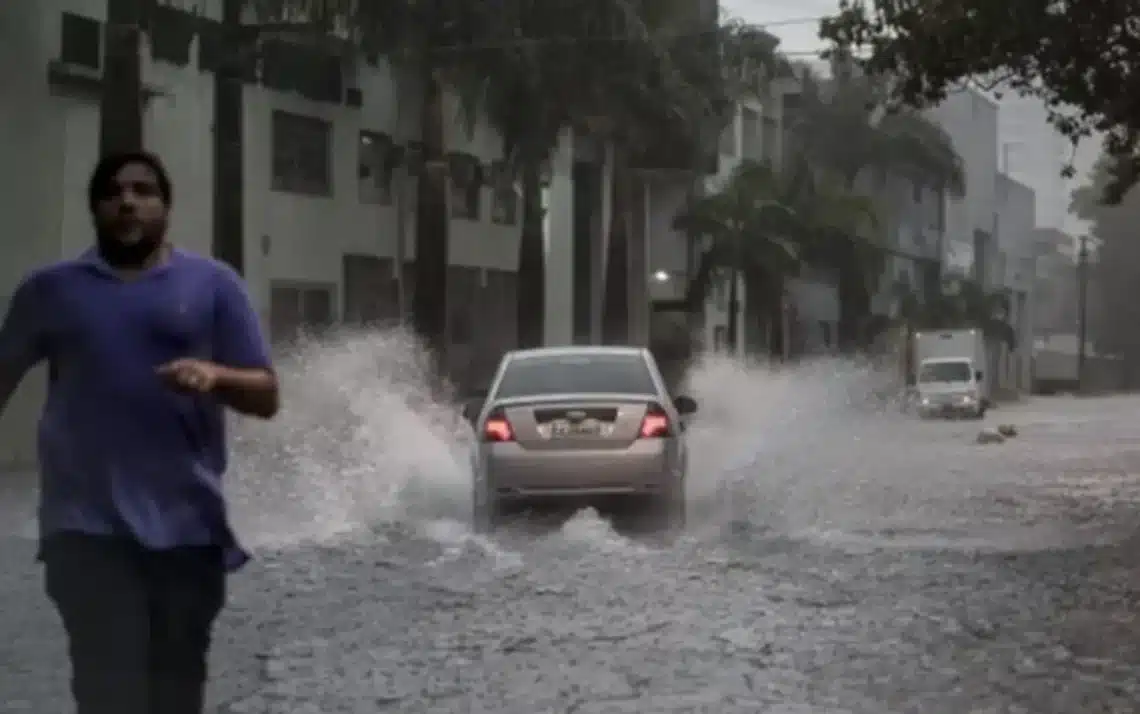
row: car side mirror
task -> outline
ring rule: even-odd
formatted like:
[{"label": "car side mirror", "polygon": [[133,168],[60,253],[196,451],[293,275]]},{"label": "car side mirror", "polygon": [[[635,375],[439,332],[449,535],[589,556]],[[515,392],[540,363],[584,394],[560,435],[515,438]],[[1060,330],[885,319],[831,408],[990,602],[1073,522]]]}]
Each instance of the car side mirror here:
[{"label": "car side mirror", "polygon": [[981,371],[976,371],[975,373],[975,377],[976,381],[980,381],[979,382],[983,380],[983,372]]},{"label": "car side mirror", "polygon": [[696,413],[698,410],[698,404],[693,398],[686,396],[679,396],[674,399],[674,405],[678,413],[682,416],[687,416]]}]

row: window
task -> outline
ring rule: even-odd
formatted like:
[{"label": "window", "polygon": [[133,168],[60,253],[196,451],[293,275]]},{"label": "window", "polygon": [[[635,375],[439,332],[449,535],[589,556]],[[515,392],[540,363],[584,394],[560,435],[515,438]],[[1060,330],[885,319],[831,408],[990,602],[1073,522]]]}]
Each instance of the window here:
[{"label": "window", "polygon": [[737,155],[737,145],[736,118],[734,113],[728,123],[721,132],[719,140],[719,154],[726,156],[733,156]]},{"label": "window", "polygon": [[276,39],[268,39],[261,46],[261,82],[265,87],[283,92],[295,92],[308,99],[319,102],[342,103],[344,91],[344,73],[341,60],[338,56],[317,48]]},{"label": "window", "polygon": [[91,18],[63,11],[61,15],[60,44],[60,61],[66,64],[81,66],[96,70],[101,68],[101,23]]},{"label": "window", "polygon": [[759,141],[762,147],[763,158],[770,162],[776,162],[779,158],[777,153],[780,130],[779,122],[778,118],[765,112],[761,117],[762,127],[760,131]]},{"label": "window", "polygon": [[364,203],[390,205],[393,197],[393,179],[395,146],[391,138],[381,133],[362,131],[359,138],[358,156],[359,200]]},{"label": "window", "polygon": [[577,394],[654,394],[658,391],[644,358],[639,354],[571,354],[518,358],[510,362],[495,393],[497,399],[538,395]]},{"label": "window", "polygon": [[759,113],[746,107],[741,109],[742,141],[742,154],[743,158],[757,161],[764,160],[761,123]]},{"label": "window", "polygon": [[343,290],[342,314],[344,322],[357,325],[377,326],[395,323],[400,318],[399,289],[392,259],[360,254],[344,254],[342,262]]},{"label": "window", "polygon": [[963,382],[971,380],[970,367],[969,362],[932,362],[922,366],[918,380],[920,383]]},{"label": "window", "polygon": [[713,344],[714,352],[718,353],[723,352],[727,349],[727,326],[723,325],[718,325],[714,327],[713,334]]},{"label": "window", "polygon": [[481,213],[481,202],[483,182],[483,173],[482,168],[474,157],[453,155],[450,165],[450,185],[451,217],[475,221],[480,219]]},{"label": "window", "polygon": [[493,199],[491,217],[494,223],[502,225],[515,225],[518,220],[518,212],[519,198],[513,178],[507,170],[504,162],[495,162],[492,166],[492,195]]},{"label": "window", "polygon": [[727,298],[729,289],[728,285],[731,279],[721,275],[714,276],[713,297],[713,302],[717,309],[722,310],[726,310],[728,306]]},{"label": "window", "polygon": [[287,343],[295,340],[307,333],[318,334],[333,323],[333,288],[322,284],[292,283],[273,282],[270,289],[270,327],[271,339],[276,343]]},{"label": "window", "polygon": [[929,211],[929,225],[931,229],[941,232],[944,230],[945,208],[946,197],[943,189],[937,189],[933,195],[933,211]]},{"label": "window", "polygon": [[198,19],[195,15],[173,7],[157,4],[149,11],[152,13],[149,34],[151,54],[154,59],[168,62],[177,66],[184,67],[190,63],[190,50],[195,35]]},{"label": "window", "polygon": [[272,185],[273,190],[284,192],[323,196],[332,195],[331,167],[331,126],[329,122],[316,118],[274,110],[271,123]]}]

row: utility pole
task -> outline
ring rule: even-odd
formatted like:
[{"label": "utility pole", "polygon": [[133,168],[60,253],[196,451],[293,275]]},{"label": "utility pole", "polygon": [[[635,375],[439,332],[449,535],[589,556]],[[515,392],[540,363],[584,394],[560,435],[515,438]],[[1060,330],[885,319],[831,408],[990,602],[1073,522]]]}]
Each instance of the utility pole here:
[{"label": "utility pole", "polygon": [[1088,247],[1088,235],[1080,236],[1077,270],[1078,303],[1077,328],[1078,333],[1077,372],[1078,390],[1083,392],[1086,385],[1085,380],[1087,321],[1088,264],[1089,260]]}]

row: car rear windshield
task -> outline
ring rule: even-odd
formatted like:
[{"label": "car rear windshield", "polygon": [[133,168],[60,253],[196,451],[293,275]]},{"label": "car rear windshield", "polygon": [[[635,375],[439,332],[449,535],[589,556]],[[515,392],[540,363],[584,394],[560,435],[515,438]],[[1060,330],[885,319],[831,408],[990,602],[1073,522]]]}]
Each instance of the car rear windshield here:
[{"label": "car rear windshield", "polygon": [[558,395],[584,393],[631,394],[655,394],[657,389],[645,360],[640,354],[620,355],[559,355],[517,358],[509,362],[496,392],[496,398],[511,398],[544,395]]},{"label": "car rear windshield", "polygon": [[919,379],[920,383],[943,382],[963,382],[971,380],[970,365],[965,362],[940,362],[924,364],[922,368]]}]

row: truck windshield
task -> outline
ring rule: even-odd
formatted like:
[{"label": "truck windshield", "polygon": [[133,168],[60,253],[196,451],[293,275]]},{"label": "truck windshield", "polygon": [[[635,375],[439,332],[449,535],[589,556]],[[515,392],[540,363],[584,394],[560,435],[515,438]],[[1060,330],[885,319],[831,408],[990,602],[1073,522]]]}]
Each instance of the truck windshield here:
[{"label": "truck windshield", "polygon": [[920,370],[919,383],[953,382],[966,382],[971,380],[971,369],[968,362],[936,362],[924,364]]}]

